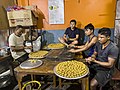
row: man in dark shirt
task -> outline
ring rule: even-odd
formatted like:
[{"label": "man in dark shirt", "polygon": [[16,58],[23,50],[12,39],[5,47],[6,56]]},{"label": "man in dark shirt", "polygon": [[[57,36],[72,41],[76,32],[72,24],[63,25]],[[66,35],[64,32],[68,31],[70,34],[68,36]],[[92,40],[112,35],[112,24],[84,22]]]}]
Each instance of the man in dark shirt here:
[{"label": "man in dark shirt", "polygon": [[77,53],[75,52],[80,52],[84,51],[85,55],[85,57],[90,57],[94,52],[95,45],[98,40],[97,36],[94,35],[94,27],[90,22],[87,26],[86,24],[84,31],[85,29],[85,33],[87,37],[88,35],[88,38],[85,44],[84,45],[76,46],[75,45],[75,49],[68,50],[71,52]]},{"label": "man in dark shirt", "polygon": [[70,27],[67,28],[65,32],[63,37],[59,38],[58,38],[60,42],[68,46],[70,46],[78,44],[79,32],[79,30],[76,26],[76,20],[71,20],[70,23]]},{"label": "man in dark shirt", "polygon": [[110,80],[114,71],[114,65],[118,56],[118,48],[114,43],[110,41],[111,30],[108,28],[103,28],[99,30],[98,33],[98,38],[99,42],[96,45],[94,53],[91,57],[87,58],[86,61],[90,64],[89,66],[90,72],[90,76],[91,74],[94,75],[90,83],[90,86],[91,90],[96,90],[96,86],[98,85],[103,86]]}]

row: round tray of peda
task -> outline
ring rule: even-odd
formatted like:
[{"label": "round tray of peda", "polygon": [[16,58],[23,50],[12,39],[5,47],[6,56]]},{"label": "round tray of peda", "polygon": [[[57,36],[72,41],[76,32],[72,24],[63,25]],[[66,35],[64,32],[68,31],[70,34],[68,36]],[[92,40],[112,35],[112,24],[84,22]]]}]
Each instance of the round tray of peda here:
[{"label": "round tray of peda", "polygon": [[48,51],[42,50],[36,52],[32,52],[29,54],[29,58],[39,58],[37,59],[41,58],[44,58],[48,53]]},{"label": "round tray of peda", "polygon": [[65,47],[65,45],[61,43],[52,43],[48,45],[47,48],[50,49],[61,49]]},{"label": "round tray of peda", "polygon": [[43,62],[40,60],[30,59],[25,61],[20,64],[20,68],[25,69],[30,69],[35,68],[41,66]]},{"label": "round tray of peda", "polygon": [[54,67],[54,72],[57,76],[61,78],[70,80],[75,79],[79,79],[85,77],[87,74],[88,76],[89,71],[88,67],[83,63],[78,61],[72,60],[74,61],[67,61],[59,63],[58,65]]}]

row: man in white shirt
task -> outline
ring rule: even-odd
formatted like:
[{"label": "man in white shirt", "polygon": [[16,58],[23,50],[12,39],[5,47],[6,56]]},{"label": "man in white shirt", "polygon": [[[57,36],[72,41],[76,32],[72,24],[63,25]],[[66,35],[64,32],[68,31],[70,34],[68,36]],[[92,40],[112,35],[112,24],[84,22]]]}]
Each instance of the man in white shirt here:
[{"label": "man in white shirt", "polygon": [[12,33],[9,37],[9,46],[11,51],[12,57],[13,57],[15,61],[19,62],[19,64],[24,61],[28,59],[28,55],[25,51],[25,49],[32,49],[32,47],[30,46],[24,46],[24,43],[25,39],[23,35],[24,30],[22,26],[21,25],[17,25],[15,30],[14,33]]}]

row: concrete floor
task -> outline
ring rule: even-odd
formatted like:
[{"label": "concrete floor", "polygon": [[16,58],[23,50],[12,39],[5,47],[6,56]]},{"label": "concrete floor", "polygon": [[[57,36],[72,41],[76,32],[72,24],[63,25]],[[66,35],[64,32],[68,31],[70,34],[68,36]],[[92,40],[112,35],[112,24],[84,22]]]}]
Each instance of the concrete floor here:
[{"label": "concrete floor", "polygon": [[[43,84],[42,86],[42,90],[82,90],[80,84],[78,85],[65,85],[61,88],[63,89],[59,89],[57,86],[57,88],[53,88],[52,85],[47,85]],[[12,77],[11,82],[12,83],[7,86],[3,88],[0,88],[0,90],[13,90],[13,88],[17,85],[17,81]],[[107,86],[102,90],[120,90],[120,82],[118,82],[116,86],[115,88],[114,86],[114,89],[108,86]],[[18,90],[20,89],[16,89],[14,90]],[[27,79],[28,81],[28,78]],[[98,90],[98,89],[97,88],[97,90]]]},{"label": "concrete floor", "polygon": [[1,90],[13,90],[13,88],[17,85],[17,81],[12,77],[11,78],[11,82],[8,86],[1,88],[0,89]]}]

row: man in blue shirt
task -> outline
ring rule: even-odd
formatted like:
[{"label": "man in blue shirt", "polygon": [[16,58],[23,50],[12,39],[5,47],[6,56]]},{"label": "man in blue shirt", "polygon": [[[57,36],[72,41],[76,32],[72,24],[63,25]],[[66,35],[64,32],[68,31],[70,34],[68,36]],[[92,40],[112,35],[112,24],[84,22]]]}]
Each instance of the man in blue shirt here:
[{"label": "man in blue shirt", "polygon": [[114,66],[118,56],[118,48],[113,42],[112,43],[110,39],[111,31],[109,28],[103,28],[99,30],[98,33],[98,39],[99,41],[96,45],[95,50],[92,56],[86,59],[87,62],[89,63],[90,75],[93,75],[93,77],[90,83],[90,86],[91,90],[96,90],[96,86],[98,85],[100,86],[104,86],[111,78],[114,71]]},{"label": "man in blue shirt", "polygon": [[75,53],[84,51],[85,55],[85,57],[89,57],[93,54],[95,46],[95,45],[98,40],[97,36],[94,35],[94,26],[90,23],[87,25],[86,25],[84,29],[85,29],[85,33],[87,37],[88,36],[87,42],[83,45],[77,46],[75,46],[75,49],[72,49],[68,51],[70,52],[74,52]]},{"label": "man in blue shirt", "polygon": [[58,38],[60,42],[68,46],[70,46],[78,44],[79,32],[79,30],[76,26],[76,20],[71,20],[70,23],[70,27],[67,28],[65,32],[63,37],[59,38]]}]

